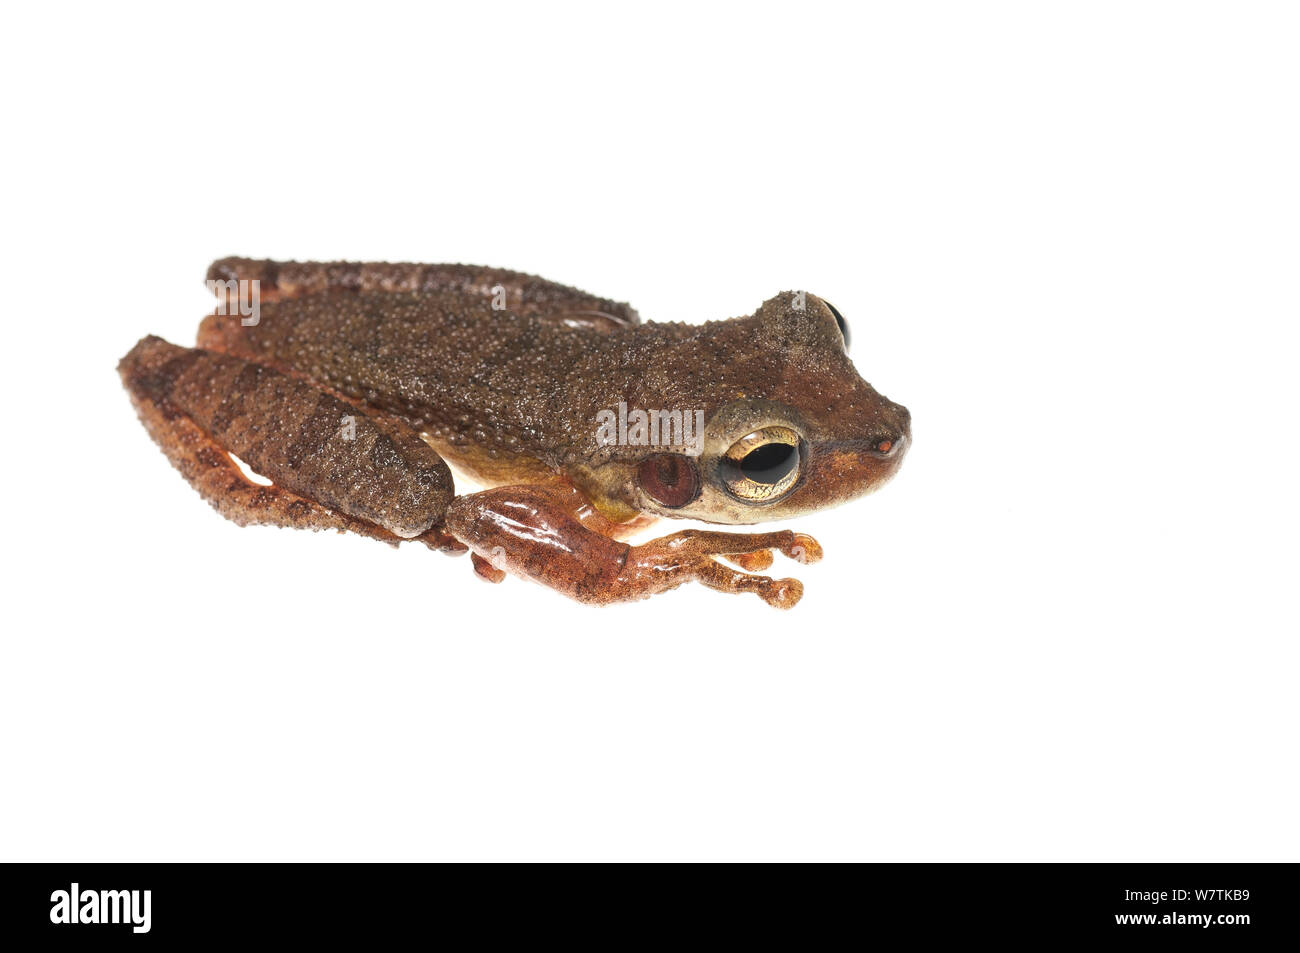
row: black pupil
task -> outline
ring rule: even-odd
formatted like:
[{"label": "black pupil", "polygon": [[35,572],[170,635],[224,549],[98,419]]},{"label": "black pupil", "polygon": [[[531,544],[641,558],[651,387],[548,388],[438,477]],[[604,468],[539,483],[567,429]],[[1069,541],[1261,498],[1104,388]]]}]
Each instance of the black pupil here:
[{"label": "black pupil", "polygon": [[774,484],[778,482],[792,471],[797,461],[797,452],[795,447],[782,443],[770,443],[757,448],[746,455],[740,463],[740,468],[745,477],[757,483]]}]

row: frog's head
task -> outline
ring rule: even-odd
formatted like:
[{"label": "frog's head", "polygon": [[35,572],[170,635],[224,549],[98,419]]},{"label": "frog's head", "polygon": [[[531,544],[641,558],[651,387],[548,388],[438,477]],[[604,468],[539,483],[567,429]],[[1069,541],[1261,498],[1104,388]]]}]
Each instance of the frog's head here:
[{"label": "frog's head", "polygon": [[701,385],[709,415],[694,455],[656,454],[643,461],[636,475],[640,509],[664,515],[729,524],[745,524],[778,520],[843,503],[879,488],[896,473],[911,440],[910,411],[880,394],[858,374],[848,355],[849,325],[832,305],[810,294],[787,292],[767,301],[752,317],[706,325],[706,335],[713,335],[713,352],[727,355],[725,367],[712,369],[712,378]]}]

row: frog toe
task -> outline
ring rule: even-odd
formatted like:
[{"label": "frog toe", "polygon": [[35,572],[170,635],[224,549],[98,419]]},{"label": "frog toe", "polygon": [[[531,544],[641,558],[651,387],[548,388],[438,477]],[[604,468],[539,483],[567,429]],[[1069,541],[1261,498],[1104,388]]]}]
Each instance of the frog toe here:
[{"label": "frog toe", "polygon": [[733,554],[724,557],[730,562],[749,572],[761,572],[768,569],[773,565],[775,558],[772,549],[764,549],[746,553]]},{"label": "frog toe", "polygon": [[695,578],[706,587],[718,591],[735,593],[744,592],[753,592],[769,605],[783,609],[793,608],[803,596],[803,585],[799,580],[791,578],[778,579],[738,572],[712,560],[705,560],[696,568]]},{"label": "frog toe", "polygon": [[799,533],[793,533],[793,540],[787,549],[783,550],[786,555],[798,562],[805,565],[816,563],[823,558],[824,552],[819,542],[810,535]]}]

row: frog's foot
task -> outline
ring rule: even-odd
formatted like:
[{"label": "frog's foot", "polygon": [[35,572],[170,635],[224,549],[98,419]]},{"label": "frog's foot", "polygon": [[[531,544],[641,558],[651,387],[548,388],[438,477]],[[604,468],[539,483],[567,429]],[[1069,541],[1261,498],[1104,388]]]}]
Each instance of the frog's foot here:
[{"label": "frog's foot", "polygon": [[803,583],[793,578],[777,579],[734,571],[711,558],[718,555],[751,572],[767,569],[774,563],[774,550],[805,565],[822,559],[822,548],[812,536],[786,531],[751,534],[687,530],[632,548],[628,561],[634,584],[644,585],[662,574],[683,574],[715,590],[729,592],[753,592],[770,605],[780,608],[792,608],[803,595]]},{"label": "frog's foot", "polygon": [[746,567],[768,568],[774,550],[807,565],[821,558],[822,548],[812,537],[787,531],[746,534],[687,530],[632,547],[609,537],[578,517],[585,501],[571,487],[522,485],[498,488],[456,498],[448,508],[444,527],[472,549],[475,572],[488,581],[500,581],[507,572],[534,580],[584,603],[601,605],[642,599],[694,581],[723,592],[752,592],[771,605],[788,609],[800,599],[804,587],[797,579],[771,579],[734,570],[714,559],[719,556]]},{"label": "frog's foot", "polygon": [[474,571],[481,579],[490,583],[497,584],[502,583],[508,574],[502,569],[498,568],[489,560],[476,553],[471,553],[471,560]]},{"label": "frog's foot", "polygon": [[466,545],[439,527],[435,526],[417,537],[413,541],[424,543],[429,549],[442,552],[448,555],[457,556],[463,555],[469,551]]}]

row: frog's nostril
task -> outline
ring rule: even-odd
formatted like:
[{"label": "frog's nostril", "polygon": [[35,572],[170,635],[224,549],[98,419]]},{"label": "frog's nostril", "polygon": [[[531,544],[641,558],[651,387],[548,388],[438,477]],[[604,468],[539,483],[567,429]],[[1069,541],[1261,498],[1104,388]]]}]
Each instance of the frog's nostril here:
[{"label": "frog's nostril", "polygon": [[904,429],[876,440],[872,445],[875,451],[888,457],[892,457],[902,452],[909,439],[907,431]]}]

